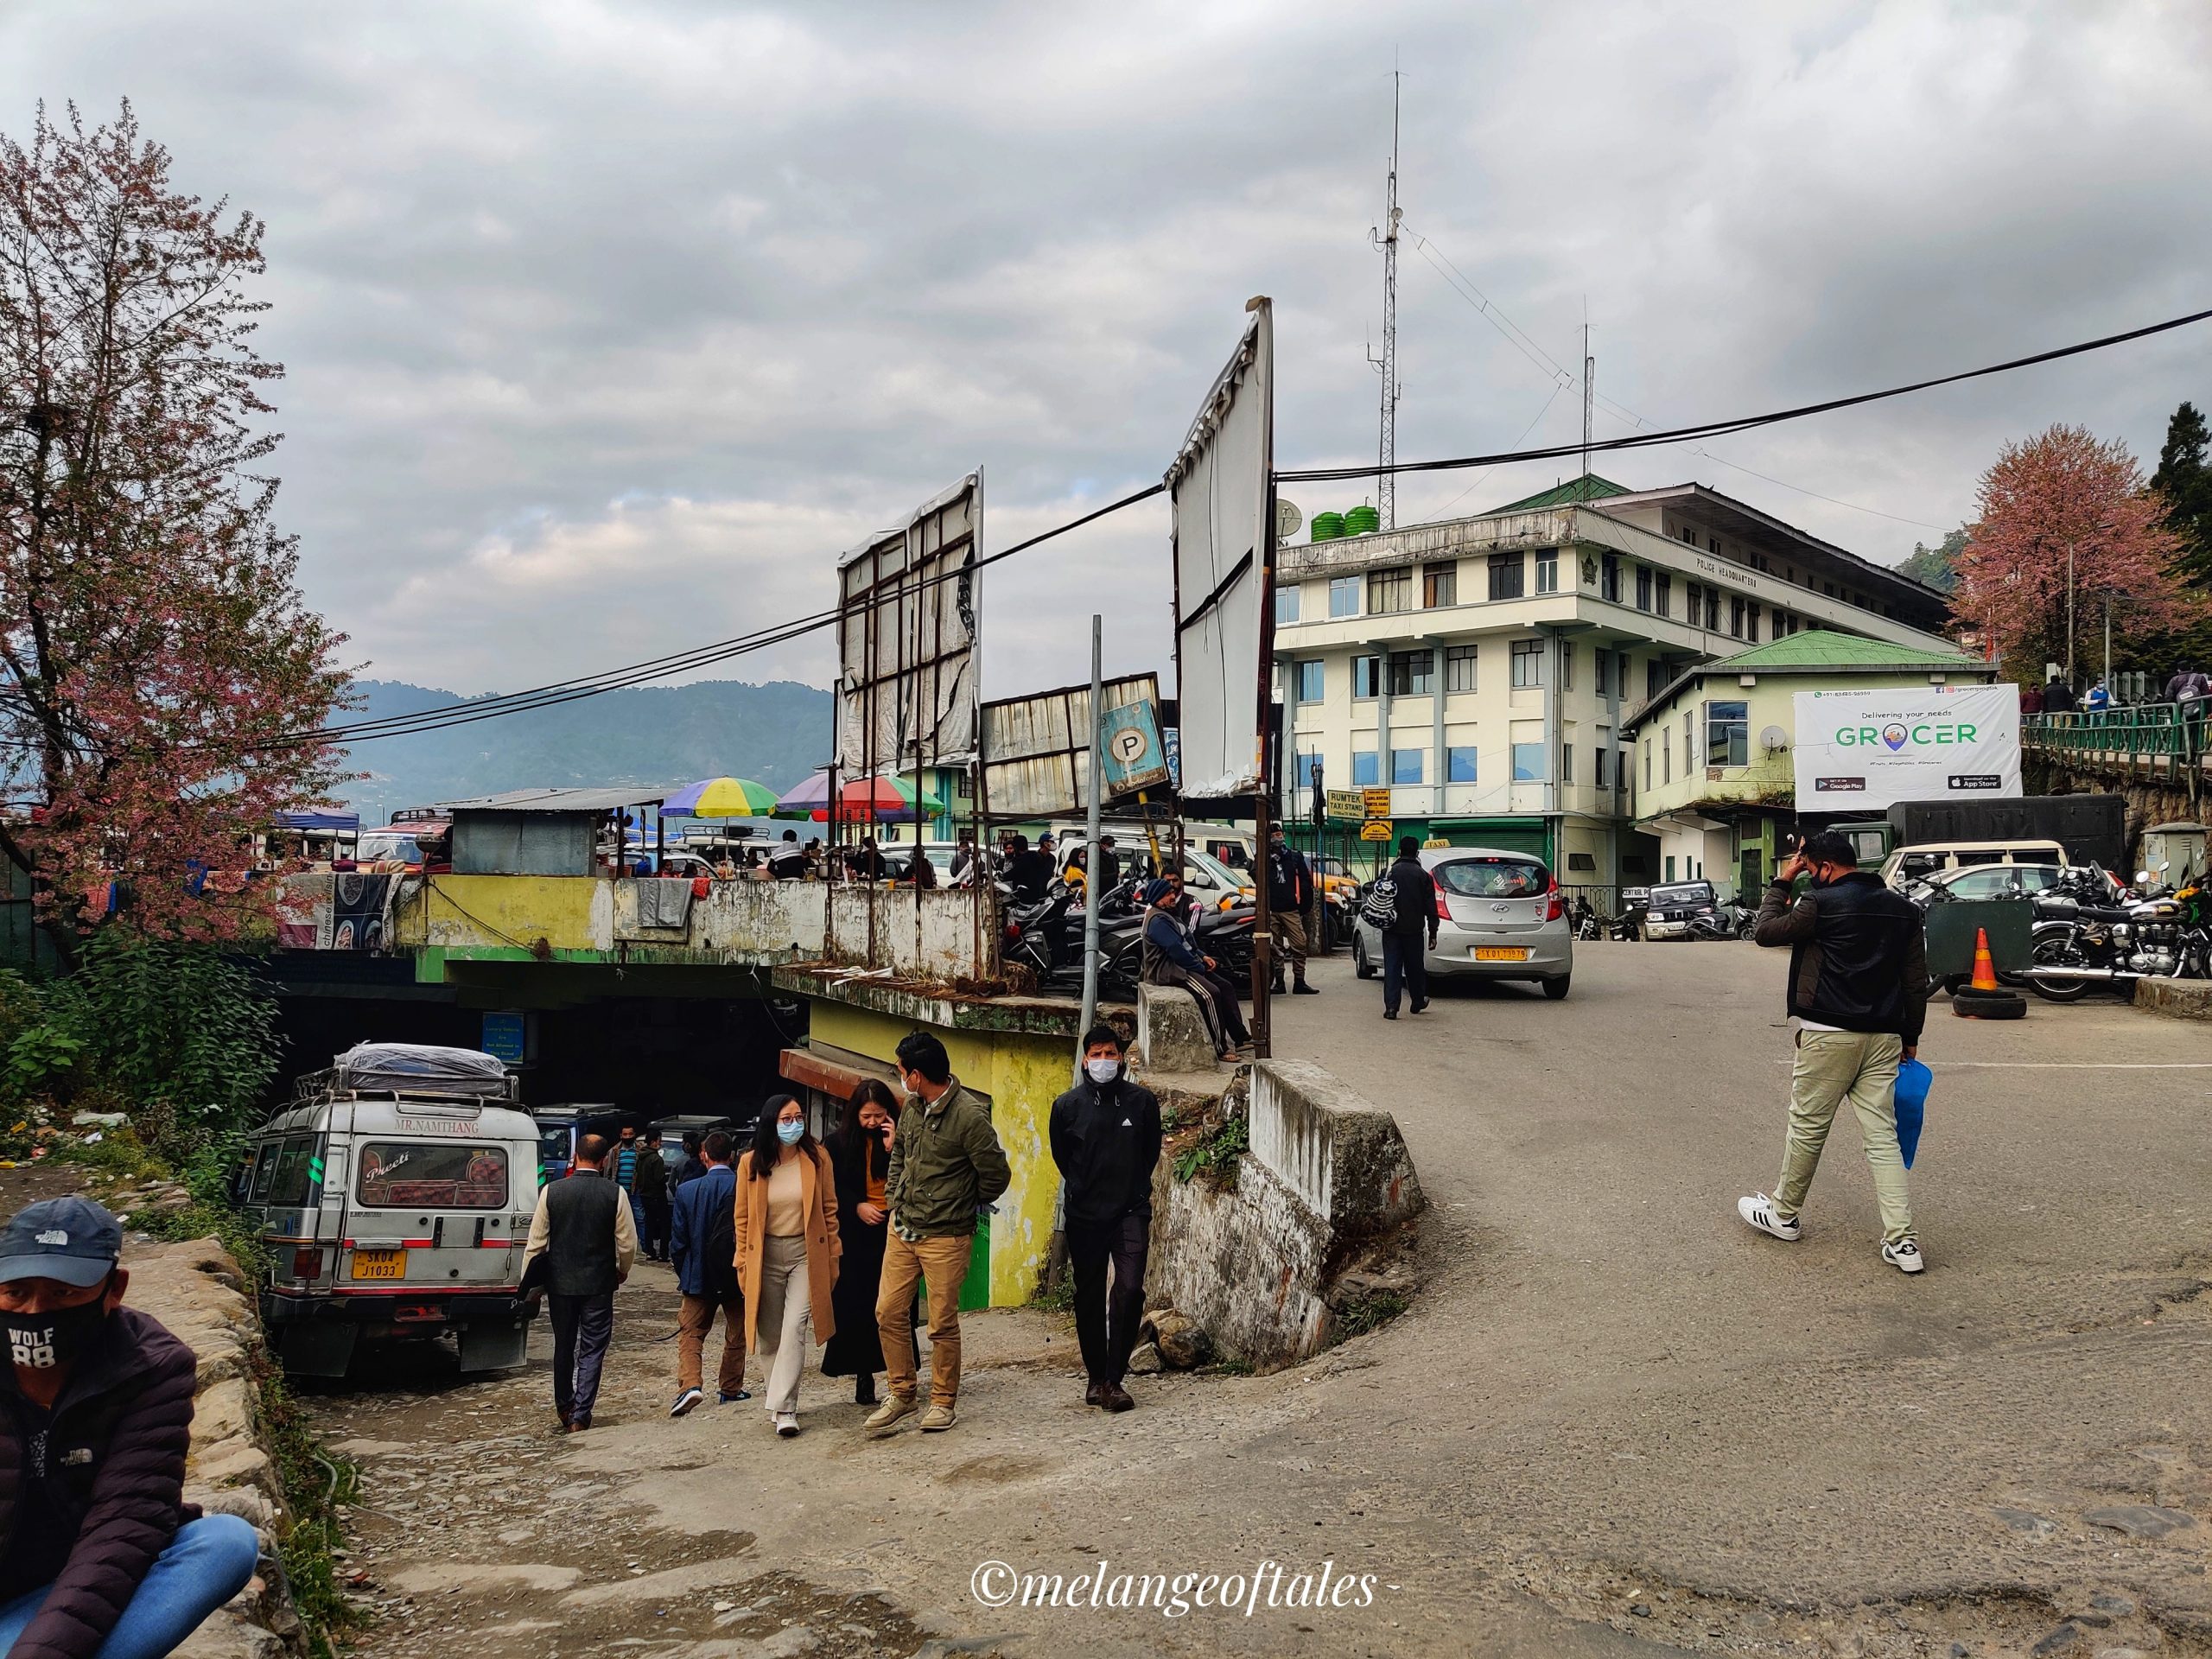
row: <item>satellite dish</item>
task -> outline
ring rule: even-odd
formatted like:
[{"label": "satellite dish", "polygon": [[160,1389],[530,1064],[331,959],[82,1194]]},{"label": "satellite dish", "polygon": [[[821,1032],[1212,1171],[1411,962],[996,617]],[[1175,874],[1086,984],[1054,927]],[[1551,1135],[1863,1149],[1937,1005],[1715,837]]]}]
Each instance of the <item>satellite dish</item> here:
[{"label": "satellite dish", "polygon": [[1296,505],[1287,499],[1278,499],[1276,505],[1276,531],[1278,541],[1287,541],[1296,533],[1305,521],[1302,512]]},{"label": "satellite dish", "polygon": [[1760,740],[1763,748],[1770,753],[1778,753],[1788,747],[1789,741],[1788,734],[1778,725],[1768,725],[1761,732]]}]

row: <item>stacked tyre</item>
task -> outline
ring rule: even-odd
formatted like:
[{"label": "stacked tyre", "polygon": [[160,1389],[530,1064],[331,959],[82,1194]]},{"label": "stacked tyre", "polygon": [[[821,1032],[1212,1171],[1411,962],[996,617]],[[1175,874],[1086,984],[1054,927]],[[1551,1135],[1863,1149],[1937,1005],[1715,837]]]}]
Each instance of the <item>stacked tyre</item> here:
[{"label": "stacked tyre", "polygon": [[1952,1012],[1960,1017],[2001,1020],[2024,1019],[2026,1010],[2025,1000],[2017,992],[2007,988],[1978,989],[1967,984],[1960,984],[1951,992]]}]

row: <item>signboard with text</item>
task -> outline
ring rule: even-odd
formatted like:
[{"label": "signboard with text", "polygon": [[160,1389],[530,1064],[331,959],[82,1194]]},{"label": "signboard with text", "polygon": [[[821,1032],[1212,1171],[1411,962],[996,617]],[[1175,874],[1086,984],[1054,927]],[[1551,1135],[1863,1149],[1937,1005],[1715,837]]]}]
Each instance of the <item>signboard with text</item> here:
[{"label": "signboard with text", "polygon": [[1370,820],[1389,819],[1392,810],[1392,791],[1387,787],[1379,788],[1369,787],[1361,791],[1363,799],[1364,817]]},{"label": "signboard with text", "polygon": [[1357,790],[1332,790],[1325,791],[1325,808],[1328,817],[1338,821],[1357,823],[1366,817],[1363,793]]},{"label": "signboard with text", "polygon": [[2018,797],[2023,792],[2017,689],[2003,686],[1923,686],[1861,691],[1813,691],[1795,693],[1794,770],[1799,812],[1879,812],[1897,801]]}]

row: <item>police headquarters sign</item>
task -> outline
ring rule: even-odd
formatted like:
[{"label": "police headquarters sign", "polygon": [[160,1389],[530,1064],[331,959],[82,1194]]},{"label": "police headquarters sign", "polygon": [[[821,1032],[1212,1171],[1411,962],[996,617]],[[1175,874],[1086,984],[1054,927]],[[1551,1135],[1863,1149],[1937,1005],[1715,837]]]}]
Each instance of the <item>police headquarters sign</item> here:
[{"label": "police headquarters sign", "polygon": [[1863,691],[1810,691],[1794,694],[1796,808],[1802,812],[1881,810],[1896,802],[1978,797],[2017,797],[2022,793],[2018,691],[2012,685],[1932,686]]}]

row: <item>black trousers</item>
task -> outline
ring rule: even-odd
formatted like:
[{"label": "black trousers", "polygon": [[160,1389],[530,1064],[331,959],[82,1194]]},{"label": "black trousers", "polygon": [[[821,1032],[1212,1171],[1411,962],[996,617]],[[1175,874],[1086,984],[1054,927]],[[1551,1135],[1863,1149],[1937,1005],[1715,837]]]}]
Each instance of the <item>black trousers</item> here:
[{"label": "black trousers", "polygon": [[1387,931],[1382,934],[1384,1002],[1386,1011],[1394,1014],[1399,1009],[1402,982],[1414,1007],[1427,1002],[1427,979],[1422,936],[1407,937]]},{"label": "black trousers", "polygon": [[642,1253],[653,1259],[667,1261],[670,1249],[671,1206],[669,1198],[664,1196],[645,1196],[641,1200],[644,1221],[640,1243]]},{"label": "black trousers", "polygon": [[[1133,1214],[1103,1224],[1067,1224],[1064,1230],[1074,1281],[1074,1305],[1078,1341],[1087,1375],[1094,1381],[1119,1383],[1124,1376],[1143,1312],[1143,1282],[1148,1255],[1149,1217]],[[1109,1262],[1113,1269],[1111,1292],[1108,1286]]]},{"label": "black trousers", "polygon": [[554,1336],[553,1383],[556,1412],[565,1421],[589,1418],[593,1413],[613,1326],[613,1293],[586,1296],[548,1295],[548,1309]]}]

